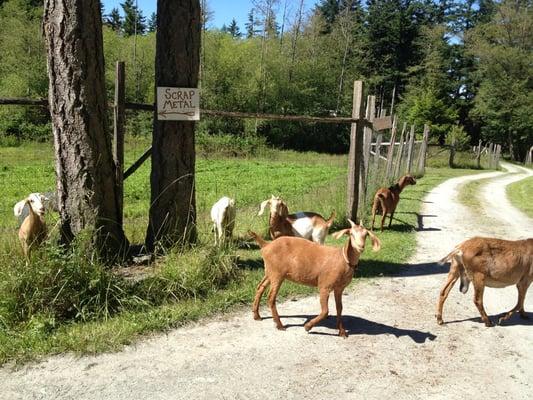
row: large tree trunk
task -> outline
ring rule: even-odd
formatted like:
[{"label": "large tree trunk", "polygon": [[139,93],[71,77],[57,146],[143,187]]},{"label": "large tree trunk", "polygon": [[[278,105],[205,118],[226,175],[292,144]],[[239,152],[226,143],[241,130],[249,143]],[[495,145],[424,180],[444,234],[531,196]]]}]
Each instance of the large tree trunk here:
[{"label": "large tree trunk", "polygon": [[[195,172],[194,122],[184,121],[158,121],[155,111],[152,148],[151,199],[146,244],[148,250],[153,251],[157,241],[164,246],[196,240]],[[183,87],[197,88],[198,83],[201,21],[199,0],[158,0],[157,9],[156,60],[155,72],[156,86]]]},{"label": "large tree trunk", "polygon": [[62,241],[67,244],[84,229],[92,230],[99,250],[103,256],[117,256],[119,248],[126,249],[127,242],[120,223],[117,192],[111,148],[111,141],[107,124],[107,107],[105,85],[102,28],[100,5],[99,0],[45,0],[43,28],[47,46],[49,85],[49,104],[53,127],[56,163],[58,202],[61,219],[61,228]]}]

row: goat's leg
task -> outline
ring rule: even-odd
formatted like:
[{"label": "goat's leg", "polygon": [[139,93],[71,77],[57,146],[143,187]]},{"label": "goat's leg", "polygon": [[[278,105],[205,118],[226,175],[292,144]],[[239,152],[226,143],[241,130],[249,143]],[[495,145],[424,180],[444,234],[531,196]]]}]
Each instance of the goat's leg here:
[{"label": "goat's leg", "polygon": [[500,324],[504,321],[508,320],[514,313],[514,312],[519,311],[522,318],[527,318],[524,309],[524,302],[526,293],[530,283],[526,281],[521,281],[517,283],[518,295],[518,300],[516,306],[501,317],[499,319],[498,323]]},{"label": "goat's leg", "polygon": [[321,313],[316,317],[311,320],[304,325],[305,330],[308,331],[319,322],[327,317],[329,312],[328,307],[328,302],[330,290],[323,287],[320,291],[320,295]]},{"label": "goat's leg", "polygon": [[442,288],[440,292],[437,308],[436,318],[439,325],[442,325],[443,323],[442,315],[444,302],[445,302],[448,296],[450,291],[460,276],[459,269],[457,263],[454,259],[451,264],[450,270],[446,282]]},{"label": "goat's leg", "polygon": [[376,201],[375,200],[373,205],[372,212],[372,224],[371,229],[374,230],[375,219],[376,215],[377,209]]},{"label": "goat's leg", "polygon": [[489,318],[484,309],[483,303],[484,283],[484,275],[481,273],[476,273],[473,277],[473,281],[472,281],[474,288],[474,302],[481,316],[482,321],[485,323],[485,326],[489,327],[493,325]]},{"label": "goat's leg", "polygon": [[271,284],[268,298],[268,302],[271,309],[272,317],[276,325],[277,329],[281,330],[285,330],[285,328],[281,322],[276,306],[276,297],[282,282],[283,281],[271,281]]},{"label": "goat's leg", "polygon": [[256,320],[261,320],[261,318],[259,312],[259,307],[260,301],[264,291],[269,284],[270,282],[267,277],[268,276],[264,276],[262,280],[260,282],[257,287],[252,309],[254,318]]},{"label": "goat's leg", "polygon": [[384,222],[387,214],[384,208],[382,212],[381,227],[381,232],[383,232],[384,228]]},{"label": "goat's leg", "polygon": [[390,229],[392,224],[394,214],[394,210],[393,210],[390,215],[389,226]]},{"label": "goat's leg", "polygon": [[342,301],[342,295],[343,289],[334,290],[334,294],[336,306],[337,316],[337,328],[339,331],[339,336],[346,338],[347,336],[346,332],[343,325],[342,318],[342,312],[343,308]]}]

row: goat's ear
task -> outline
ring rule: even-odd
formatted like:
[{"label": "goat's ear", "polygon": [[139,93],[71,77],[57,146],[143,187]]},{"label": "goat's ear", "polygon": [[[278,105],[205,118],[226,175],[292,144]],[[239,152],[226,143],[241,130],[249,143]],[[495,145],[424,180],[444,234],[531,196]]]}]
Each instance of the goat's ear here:
[{"label": "goat's ear", "polygon": [[26,198],[25,200],[22,200],[17,203],[16,204],[14,207],[14,214],[15,216],[19,216],[21,215],[26,202]]},{"label": "goat's ear", "polygon": [[369,230],[367,231],[372,241],[373,251],[379,251],[381,247],[381,242],[379,239],[372,231]]},{"label": "goat's ear", "polygon": [[345,229],[332,233],[332,235],[335,239],[339,239],[340,238],[344,235],[348,235],[350,231],[350,229]]},{"label": "goat's ear", "polygon": [[258,216],[262,215],[264,212],[264,210],[267,204],[268,204],[272,201],[270,199],[268,200],[266,200],[261,203],[260,210],[258,214]]}]

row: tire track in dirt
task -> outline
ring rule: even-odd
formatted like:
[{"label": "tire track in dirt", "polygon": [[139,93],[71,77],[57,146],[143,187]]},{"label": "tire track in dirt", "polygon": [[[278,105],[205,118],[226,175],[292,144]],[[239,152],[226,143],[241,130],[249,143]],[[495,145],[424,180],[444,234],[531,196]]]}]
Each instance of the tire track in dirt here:
[{"label": "tire track in dirt", "polygon": [[[302,324],[319,310],[318,296],[280,303],[278,308],[288,328],[285,332],[275,331],[271,318],[253,322],[249,309],[186,326],[127,347],[121,352],[88,357],[58,356],[14,370],[8,367],[0,368],[1,399],[125,399],[179,399],[198,398],[249,399],[280,398],[289,399],[312,398],[419,399],[479,398],[490,399],[530,399],[533,395],[533,327],[514,316],[506,325],[487,328],[481,323],[470,292],[465,297],[454,287],[444,308],[445,325],[437,326],[434,314],[437,297],[448,268],[438,266],[433,262],[446,254],[456,243],[477,234],[516,238],[519,234],[533,236],[532,232],[516,232],[516,227],[484,222],[459,203],[457,196],[459,187],[465,182],[490,177],[503,180],[509,173],[492,172],[448,180],[428,193],[419,219],[418,248],[415,255],[399,276],[369,280],[350,287],[343,298],[346,328],[350,336],[345,340],[336,336],[335,318],[331,317],[307,335]],[[505,311],[516,303],[516,288],[485,290],[485,305],[490,316]],[[524,305],[531,315],[533,296],[531,292]],[[509,204],[504,204],[502,211],[512,212]],[[262,316],[270,316],[269,311],[262,307]]]}]

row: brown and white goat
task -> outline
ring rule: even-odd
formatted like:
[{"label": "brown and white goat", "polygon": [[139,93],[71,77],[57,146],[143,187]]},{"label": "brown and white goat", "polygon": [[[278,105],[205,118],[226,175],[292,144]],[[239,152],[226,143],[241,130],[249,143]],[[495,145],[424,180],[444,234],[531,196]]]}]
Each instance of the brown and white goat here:
[{"label": "brown and white goat", "polygon": [[328,234],[329,229],[333,223],[335,216],[334,210],[327,221],[319,214],[312,212],[300,212],[293,214],[288,214],[288,208],[285,202],[279,197],[272,195],[271,198],[262,202],[260,208],[258,215],[262,215],[267,205],[270,205],[269,231],[271,239],[275,239],[282,236],[294,236],[304,238],[320,244],[324,244],[325,239]]},{"label": "brown and white goat", "polygon": [[483,301],[484,286],[500,288],[516,284],[518,291],[518,300],[516,306],[499,318],[499,324],[510,318],[517,310],[522,318],[527,318],[524,308],[524,301],[527,290],[533,279],[533,238],[522,240],[513,241],[490,238],[475,237],[459,244],[445,257],[439,261],[440,265],[451,260],[451,265],[447,280],[440,293],[436,316],[438,324],[443,324],[442,314],[444,302],[456,281],[460,278],[460,291],[466,294],[471,280],[474,287],[474,302],[480,313],[482,320],[487,327],[493,325],[484,310]]},{"label": "brown and white goat", "polygon": [[44,203],[49,199],[38,193],[32,193],[25,199],[18,202],[14,207],[14,212],[15,216],[21,216],[25,205],[28,205],[28,214],[23,221],[20,227],[18,235],[22,246],[25,257],[29,260],[31,249],[38,245],[46,238],[47,230],[44,218],[45,208]]},{"label": "brown and white goat", "polygon": [[389,229],[391,226],[394,213],[400,198],[400,194],[407,185],[416,185],[416,179],[410,175],[402,176],[397,183],[387,188],[381,188],[375,193],[372,210],[372,231],[374,228],[375,218],[377,213],[382,213],[381,226],[381,231],[383,231],[384,221],[387,214],[390,214]]},{"label": "brown and white goat", "polygon": [[280,319],[276,306],[276,297],[282,283],[285,279],[302,284],[319,288],[320,295],[321,313],[316,317],[306,323],[304,327],[308,331],[319,322],[328,316],[328,302],[330,291],[334,292],[337,314],[337,326],[340,336],[347,337],[342,321],[342,292],[351,281],[358,264],[360,256],[364,250],[367,236],[371,238],[374,251],[378,251],[381,245],[379,239],[370,231],[350,221],[350,229],[344,229],[333,234],[336,239],[348,234],[350,240],[341,248],[321,245],[296,237],[282,237],[271,242],[267,242],[253,232],[249,232],[261,247],[261,252],[264,262],[265,274],[257,288],[253,304],[253,315],[255,320],[260,320],[259,305],[264,290],[270,285],[268,301],[276,327],[281,330],[285,329]]}]

